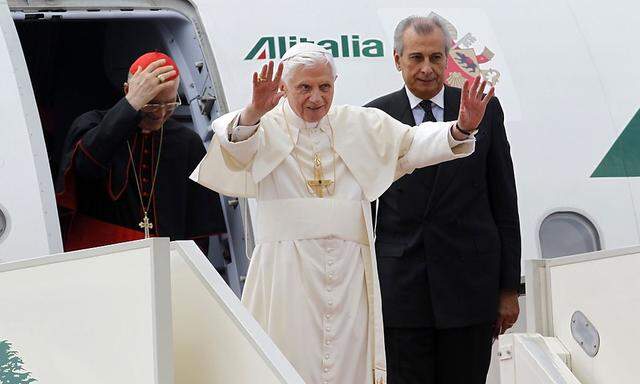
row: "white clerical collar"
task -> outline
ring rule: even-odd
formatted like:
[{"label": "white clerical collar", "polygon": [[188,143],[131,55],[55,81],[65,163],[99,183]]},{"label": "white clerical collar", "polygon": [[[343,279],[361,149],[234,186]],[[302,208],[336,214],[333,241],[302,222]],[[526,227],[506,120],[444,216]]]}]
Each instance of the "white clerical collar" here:
[{"label": "white clerical collar", "polygon": [[[405,88],[408,98],[411,109],[416,108],[423,99],[416,96],[412,93],[405,84]],[[433,97],[430,100],[432,103],[444,110],[444,85],[439,92]]]},{"label": "white clerical collar", "polygon": [[326,116],[322,118],[319,122],[312,122],[314,123],[304,121],[301,117],[297,115],[290,105],[287,99],[283,97],[282,101],[284,104],[284,111],[289,124],[294,128],[299,129],[297,130],[303,129],[309,132],[311,132],[319,127],[321,130],[326,132],[326,124],[321,124],[326,118]]}]

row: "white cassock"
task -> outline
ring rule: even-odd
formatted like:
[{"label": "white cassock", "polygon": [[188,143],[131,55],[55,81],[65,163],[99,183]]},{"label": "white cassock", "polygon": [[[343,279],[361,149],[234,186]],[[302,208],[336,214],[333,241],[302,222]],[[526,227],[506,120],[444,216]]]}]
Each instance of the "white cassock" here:
[{"label": "white cassock", "polygon": [[[262,118],[257,127],[238,127],[239,112],[228,113],[213,122],[215,135],[206,156],[192,175],[192,179],[222,194],[257,198],[257,211],[253,222],[256,242],[242,297],[243,302],[308,384],[366,384],[387,382],[381,304],[372,232],[370,203],[386,190],[395,179],[417,168],[468,155],[474,151],[475,139],[458,142],[451,137],[449,130],[453,123],[425,123],[416,127],[407,126],[376,109],[348,106],[333,106],[319,124],[306,123],[294,113],[287,102],[282,102]],[[320,153],[324,179],[334,180],[335,189],[329,197],[317,198],[305,183],[313,177],[313,153]]]}]

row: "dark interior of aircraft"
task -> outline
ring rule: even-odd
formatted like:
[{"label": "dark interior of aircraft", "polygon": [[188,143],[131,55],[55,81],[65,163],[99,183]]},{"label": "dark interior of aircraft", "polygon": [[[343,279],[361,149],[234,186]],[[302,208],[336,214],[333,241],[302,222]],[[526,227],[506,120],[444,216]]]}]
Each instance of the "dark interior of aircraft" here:
[{"label": "dark interior of aircraft", "polygon": [[[135,29],[142,31],[154,31],[154,20],[82,20],[60,21],[53,19],[41,21],[28,20],[16,22],[18,32],[27,64],[39,111],[49,155],[52,174],[55,180],[57,174],[61,148],[67,131],[73,120],[84,112],[95,109],[108,109],[123,96],[123,84],[126,79],[129,64],[144,52],[155,50],[166,52],[167,48],[162,40],[157,34],[151,33],[156,39],[145,38],[146,41],[127,41],[126,31],[131,31],[133,38]],[[174,117],[192,126],[191,116],[187,108],[180,108]]]},{"label": "dark interior of aircraft", "polygon": [[[28,67],[42,123],[53,179],[57,177],[61,148],[68,129],[75,118],[87,111],[94,109],[109,109],[122,95],[121,90],[114,87],[109,81],[103,68],[103,43],[107,25],[101,22],[79,22],[67,23],[51,21],[47,22],[33,22],[25,21],[16,24]],[[122,69],[124,79],[126,69]]]}]

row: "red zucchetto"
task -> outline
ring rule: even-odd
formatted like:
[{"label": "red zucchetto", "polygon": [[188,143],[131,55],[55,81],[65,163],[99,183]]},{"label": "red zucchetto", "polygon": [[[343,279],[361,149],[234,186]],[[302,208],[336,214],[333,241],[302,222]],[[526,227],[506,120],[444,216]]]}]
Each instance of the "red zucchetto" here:
[{"label": "red zucchetto", "polygon": [[179,76],[179,70],[176,64],[172,58],[167,55],[163,53],[157,52],[149,52],[144,54],[134,61],[129,70],[132,75],[137,71],[138,67],[142,67],[143,71],[149,65],[155,61],[162,59],[167,60],[163,66],[172,65],[176,72],[175,76],[165,79],[165,81],[169,81],[174,79]]}]

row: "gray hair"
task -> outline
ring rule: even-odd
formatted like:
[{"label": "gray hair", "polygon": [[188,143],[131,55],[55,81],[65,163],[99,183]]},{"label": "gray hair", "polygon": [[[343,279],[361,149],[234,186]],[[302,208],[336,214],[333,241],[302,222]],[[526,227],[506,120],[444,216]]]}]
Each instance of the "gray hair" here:
[{"label": "gray hair", "polygon": [[407,17],[398,23],[394,32],[394,49],[399,55],[403,55],[404,46],[403,37],[405,32],[409,27],[413,27],[415,32],[421,35],[426,35],[433,32],[434,28],[438,28],[442,31],[444,38],[445,54],[448,55],[452,45],[452,38],[442,18],[434,13],[427,16],[421,16],[415,15]]},{"label": "gray hair", "polygon": [[284,65],[282,78],[284,82],[288,82],[294,72],[303,67],[313,67],[319,65],[327,65],[331,68],[332,76],[335,78],[337,74],[337,70],[334,62],[333,57],[329,51],[321,53],[319,52],[306,52],[295,55],[282,61],[283,65]]}]

